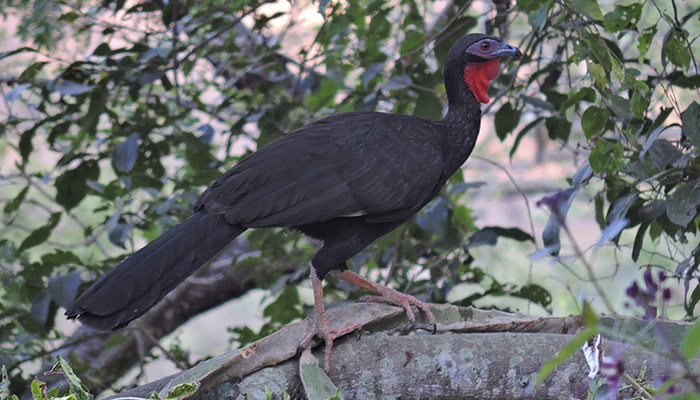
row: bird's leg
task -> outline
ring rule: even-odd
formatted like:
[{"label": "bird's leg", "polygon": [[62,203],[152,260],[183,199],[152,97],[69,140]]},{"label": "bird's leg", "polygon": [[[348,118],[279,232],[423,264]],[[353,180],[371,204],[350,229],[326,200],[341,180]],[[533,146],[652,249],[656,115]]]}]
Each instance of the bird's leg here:
[{"label": "bird's leg", "polygon": [[342,271],[336,270],[331,271],[330,274],[337,278],[348,282],[376,294],[375,296],[365,296],[362,301],[382,302],[402,307],[405,311],[410,325],[410,329],[414,328],[416,324],[415,314],[411,308],[412,305],[421,310],[425,314],[428,324],[435,333],[437,327],[435,317],[428,304],[412,296],[373,282],[350,270],[347,269]]},{"label": "bird's leg", "polygon": [[305,336],[300,345],[301,348],[307,348],[311,347],[313,337],[317,336],[325,341],[325,350],[326,355],[324,364],[326,372],[330,370],[330,358],[333,345],[334,339],[361,328],[362,323],[356,323],[340,329],[329,329],[325,308],[322,282],[319,278],[313,265],[311,268],[311,278],[314,297],[315,309],[315,328]]}]

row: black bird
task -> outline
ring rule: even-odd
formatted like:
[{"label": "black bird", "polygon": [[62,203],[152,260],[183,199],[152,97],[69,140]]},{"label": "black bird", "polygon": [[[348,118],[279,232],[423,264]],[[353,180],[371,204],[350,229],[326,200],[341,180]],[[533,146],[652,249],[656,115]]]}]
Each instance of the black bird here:
[{"label": "black bird", "polygon": [[443,68],[449,110],[441,121],[433,121],[411,116],[374,112],[351,112],[330,116],[298,129],[268,144],[241,161],[216,180],[198,199],[192,216],[124,260],[84,292],[66,311],[66,315],[94,328],[104,330],[120,328],[142,315],[245,230],[250,228],[287,227],[322,241],[323,246],[312,259],[311,273],[317,311],[317,335],[326,339],[328,355],[337,332],[329,332],[325,317],[321,280],[328,273],[374,292],[384,301],[403,306],[411,322],[415,322],[411,305],[421,309],[433,325],[435,320],[428,306],[415,298],[376,284],[347,269],[346,262],[376,239],[406,222],[436,196],[449,177],[460,168],[472,151],[479,132],[481,113],[480,104],[489,102],[487,91],[490,82],[498,75],[500,56],[521,56],[521,51],[496,37],[479,34],[469,34],[459,39],[449,52]]}]

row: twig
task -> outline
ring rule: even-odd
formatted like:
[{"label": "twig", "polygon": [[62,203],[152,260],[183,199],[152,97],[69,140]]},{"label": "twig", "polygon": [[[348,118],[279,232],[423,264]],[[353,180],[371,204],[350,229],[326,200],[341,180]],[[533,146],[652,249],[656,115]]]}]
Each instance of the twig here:
[{"label": "twig", "polygon": [[157,338],[150,333],[148,329],[139,327],[138,331],[142,333],[142,334],[152,342],[152,344],[162,351],[166,356],[166,357],[174,363],[182,370],[186,370],[192,367],[187,363],[177,359],[170,351],[166,349],[162,346]]},{"label": "twig", "polygon": [[[47,199],[54,202],[54,198],[48,193],[39,185],[34,182],[31,176],[27,175],[23,172],[22,173],[31,185],[33,187]],[[79,226],[85,231],[87,229],[87,225],[74,214],[68,210],[65,210],[66,215],[67,215]],[[97,239],[97,236],[92,236],[95,238],[92,241],[95,245],[105,256],[109,257],[109,252],[101,245]],[[90,244],[90,241],[86,242]]]},{"label": "twig", "polygon": [[254,12],[258,8],[264,4],[271,2],[273,0],[265,0],[260,2],[253,7],[246,11],[238,17],[209,37],[205,40],[204,40],[192,49],[181,58],[180,61],[181,62],[187,59],[194,54],[201,50],[212,41],[220,36],[225,33],[228,32],[238,24],[248,15]]},{"label": "twig", "polygon": [[646,399],[648,400],[652,400],[655,398],[643,387],[632,377],[626,372],[622,372],[622,376],[632,387]]},{"label": "twig", "polygon": [[474,158],[492,165],[498,168],[504,172],[507,176],[515,188],[517,192],[521,195],[524,200],[528,216],[528,220],[530,225],[531,233],[534,240],[535,237],[535,232],[533,220],[531,210],[527,196],[521,189],[513,177],[506,168],[502,166],[496,162],[486,158],[476,155],[472,155],[472,158]]}]

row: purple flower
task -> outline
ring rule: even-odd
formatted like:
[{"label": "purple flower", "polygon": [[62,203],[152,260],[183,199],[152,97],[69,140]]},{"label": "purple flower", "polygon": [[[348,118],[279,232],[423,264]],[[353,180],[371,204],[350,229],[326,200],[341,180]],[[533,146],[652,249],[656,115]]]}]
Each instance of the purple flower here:
[{"label": "purple flower", "polygon": [[654,281],[652,273],[650,268],[647,268],[644,273],[643,276],[645,284],[649,293],[650,297],[654,298],[655,297],[658,290],[658,286],[656,282]]},{"label": "purple flower", "polygon": [[658,279],[659,283],[660,283],[664,282],[667,276],[665,272],[666,271],[660,270],[658,273]]},{"label": "purple flower", "polygon": [[600,371],[600,376],[604,378],[608,385],[608,390],[603,399],[616,400],[620,380],[625,370],[624,364],[622,360],[618,358],[619,354],[617,354],[613,357],[604,356]]},{"label": "purple flower", "polygon": [[537,207],[541,207],[543,205],[549,208],[553,211],[559,207],[562,202],[568,201],[568,196],[563,191],[559,191],[549,196],[545,196],[536,202]]},{"label": "purple flower", "polygon": [[671,289],[669,288],[664,288],[662,292],[662,296],[663,300],[667,301],[670,300],[671,296],[672,296]]},{"label": "purple flower", "polygon": [[626,289],[626,295],[637,302],[638,299],[640,295],[640,289],[636,281]]}]

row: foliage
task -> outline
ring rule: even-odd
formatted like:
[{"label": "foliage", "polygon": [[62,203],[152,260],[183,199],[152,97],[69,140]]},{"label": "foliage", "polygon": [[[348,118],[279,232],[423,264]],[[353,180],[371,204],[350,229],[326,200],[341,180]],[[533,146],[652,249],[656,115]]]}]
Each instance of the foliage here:
[{"label": "foliage", "polygon": [[[684,312],[691,318],[700,299],[700,246],[696,244],[700,201],[700,106],[696,97],[700,82],[696,56],[699,8],[676,1],[629,1],[626,5],[602,6],[594,0],[519,0],[512,7],[458,0],[441,9],[424,0],[314,2],[318,26],[303,25],[298,5],[272,5],[267,2],[130,2],[120,1],[38,2],[1,0],[2,15],[20,18],[17,33],[25,43],[0,53],[5,120],[0,121],[0,200],[3,210],[0,238],[0,341],[0,364],[6,364],[12,392],[21,393],[31,386],[26,377],[37,372],[29,361],[44,357],[68,336],[60,321],[62,308],[120,259],[186,217],[198,193],[230,165],[272,139],[330,113],[358,110],[379,110],[440,119],[445,103],[440,62],[457,36],[484,28],[518,45],[526,56],[516,65],[509,64],[493,86],[493,101],[484,111],[496,116],[495,132],[500,140],[511,143],[510,156],[516,158],[526,140],[542,132],[559,147],[586,154],[587,162],[565,190],[541,239],[512,226],[480,226],[465,202],[480,185],[455,174],[442,194],[412,221],[383,238],[352,261],[365,272],[389,271],[386,277],[396,287],[435,301],[507,308],[497,298],[522,298],[551,313],[553,299],[546,284],[501,280],[472,255],[481,246],[494,246],[500,238],[527,245],[530,252],[542,240],[539,256],[559,254],[561,233],[573,197],[590,190],[604,241],[632,249],[630,258],[640,263],[662,243],[673,250],[667,255],[676,266],[668,272],[683,283]],[[253,286],[270,289],[275,299],[265,310],[266,323],[258,333],[249,327],[232,328],[236,341],[247,342],[305,314],[296,288],[315,246],[293,232],[270,229],[247,233],[248,247],[257,251],[236,259],[235,267],[245,271]],[[74,365],[78,374],[90,370],[87,363]],[[627,244],[621,231],[632,231],[634,239]],[[467,295],[455,288],[479,287]],[[566,264],[566,250],[556,259]]]}]

